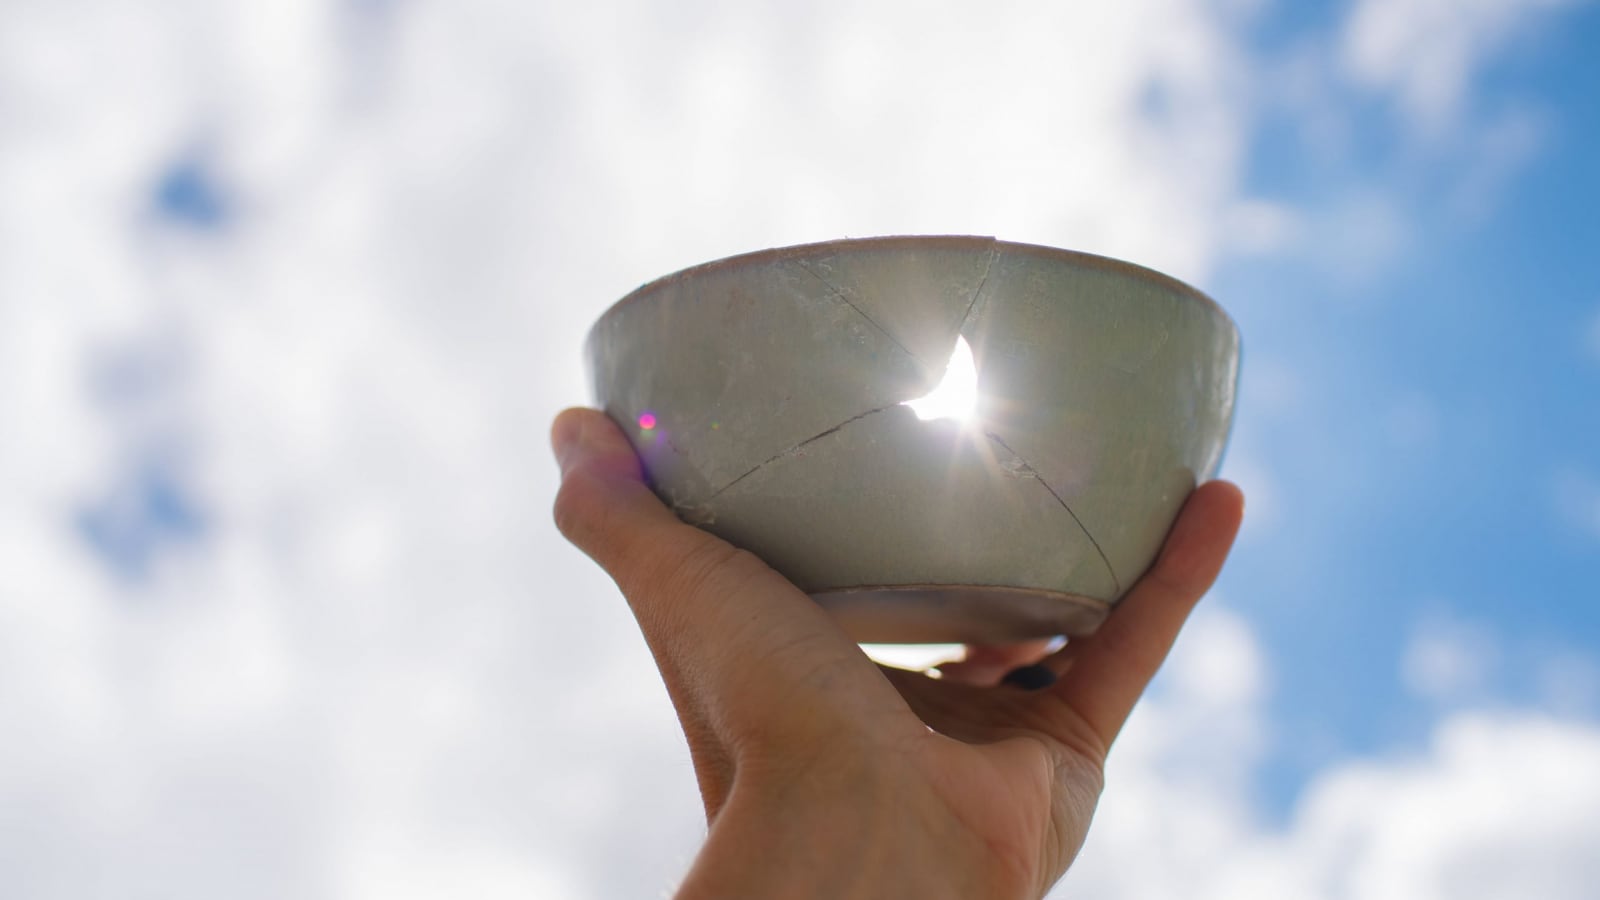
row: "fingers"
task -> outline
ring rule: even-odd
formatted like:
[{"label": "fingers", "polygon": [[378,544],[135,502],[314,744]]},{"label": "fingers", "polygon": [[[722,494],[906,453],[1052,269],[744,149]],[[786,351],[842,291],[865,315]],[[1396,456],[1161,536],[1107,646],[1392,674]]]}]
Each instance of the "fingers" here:
[{"label": "fingers", "polygon": [[987,743],[1016,732],[1015,726],[1009,724],[1014,717],[1014,712],[994,687],[931,678],[921,673],[880,665],[884,675],[922,722],[930,729],[951,738],[972,743]]},{"label": "fingers", "polygon": [[[684,644],[705,644],[732,637],[727,632],[758,613],[772,613],[764,607],[800,605],[796,603],[776,603],[760,591],[746,591],[749,582],[779,581],[760,561],[702,530],[682,523],[646,486],[638,457],[619,428],[602,413],[584,408],[564,411],[553,424],[552,439],[564,478],[555,505],[556,524],[565,536],[602,566],[619,583],[651,645],[677,651]],[[791,618],[790,610],[777,611],[779,618]]]},{"label": "fingers", "polygon": [[[623,432],[602,412],[575,408],[561,413],[552,427],[552,442],[564,476],[555,507],[556,523],[565,536],[602,566],[623,590],[682,715],[697,709],[721,731],[730,728],[743,734],[771,731],[795,720],[779,702],[832,711],[891,699],[911,715],[862,652],[809,597],[757,559],[705,531],[682,522],[646,487],[638,458]],[[876,683],[879,694],[856,683],[864,678]]]},{"label": "fingers", "polygon": [[1218,575],[1236,535],[1243,513],[1243,495],[1235,485],[1217,480],[1199,487],[1188,499],[1172,529],[1154,566],[1142,577],[1093,636],[1069,643],[1070,669],[1051,692],[1088,725],[1108,748],[1145,688],[1165,658],[1187,616]]},{"label": "fingers", "polygon": [[1038,662],[1048,651],[1052,641],[1047,639],[1004,644],[984,645],[969,645],[962,660],[942,664],[937,667],[942,679],[970,684],[991,685],[998,683],[1008,674],[1019,667]]},{"label": "fingers", "polygon": [[673,542],[673,549],[681,550],[685,541],[699,540],[690,534],[676,535],[678,520],[645,486],[640,462],[620,430],[602,412],[570,408],[559,415],[552,426],[552,443],[562,474],[562,485],[555,504],[556,525],[566,537],[615,576],[614,565],[626,567],[635,560],[639,548],[664,537]]}]

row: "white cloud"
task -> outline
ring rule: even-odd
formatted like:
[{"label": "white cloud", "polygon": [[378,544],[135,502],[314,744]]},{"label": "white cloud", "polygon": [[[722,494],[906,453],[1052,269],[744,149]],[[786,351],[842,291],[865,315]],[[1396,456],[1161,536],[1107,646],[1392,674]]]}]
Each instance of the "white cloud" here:
[{"label": "white cloud", "polygon": [[[887,231],[974,231],[1108,252],[1202,279],[1223,249],[1271,250],[1300,227],[1288,210],[1237,196],[1247,123],[1241,49],[1203,6],[1160,0],[1043,11],[833,3],[811,14],[596,3],[560,6],[483,0],[450,4],[143,4],[136,15],[99,2],[7,4],[0,13],[0,261],[0,720],[0,880],[27,896],[393,896],[397,890],[648,897],[684,871],[703,829],[686,753],[649,657],[611,584],[553,532],[546,427],[556,408],[583,400],[578,353],[585,328],[610,301],[642,280],[708,257],[772,244]],[[1255,826],[1245,787],[1265,745],[1263,660],[1244,622],[1221,613],[1199,621],[1172,669],[1170,696],[1142,713],[1123,745],[1086,882],[1132,895],[1159,867],[1123,871],[1152,848],[1177,855],[1159,877],[1174,889],[1314,872]],[[98,565],[71,525],[82,506],[119,487],[134,451],[169,441],[183,447],[182,488],[206,515],[203,536],[153,551],[149,577],[133,584]],[[109,413],[92,398],[88,373],[107,350],[129,347],[182,357],[185,370],[159,394],[154,419]],[[163,171],[198,155],[231,213],[221,233],[161,219],[153,195]],[[1536,751],[1582,755],[1582,734],[1551,727]]]},{"label": "white cloud", "polygon": [[440,897],[467,896],[489,900],[522,900],[577,896],[577,884],[560,876],[561,866],[535,861],[491,843],[488,847],[445,847],[415,843],[410,834],[392,842],[376,841],[346,850],[345,863],[349,870],[341,879],[334,894],[340,897],[392,900],[435,900]]},{"label": "white cloud", "polygon": [[1457,122],[1473,82],[1486,64],[1540,20],[1538,14],[1570,4],[1571,0],[1360,0],[1347,19],[1341,47],[1341,63],[1346,74],[1360,85],[1396,93],[1399,105],[1422,133],[1440,136]]},{"label": "white cloud", "polygon": [[1543,118],[1530,109],[1515,109],[1504,113],[1480,127],[1472,137],[1473,149],[1450,203],[1455,212],[1475,222],[1486,220],[1512,182],[1537,156],[1544,146],[1548,127]]},{"label": "white cloud", "polygon": [[1542,648],[1533,667],[1537,693],[1543,706],[1553,711],[1574,716],[1595,716],[1600,713],[1600,660],[1565,647]]},{"label": "white cloud", "polygon": [[1264,352],[1252,356],[1250,363],[1250,377],[1246,384],[1251,393],[1244,400],[1251,412],[1268,420],[1283,420],[1303,413],[1314,405],[1314,399],[1308,389],[1304,373],[1296,366],[1281,357],[1274,357]]},{"label": "white cloud", "polygon": [[1239,539],[1246,542],[1272,534],[1281,521],[1282,487],[1268,466],[1262,463],[1257,455],[1242,447],[1231,447],[1218,477],[1232,481],[1240,487],[1246,497],[1246,509]]},{"label": "white cloud", "polygon": [[1326,879],[1342,884],[1350,896],[1378,898],[1492,898],[1518,896],[1577,898],[1589,895],[1600,868],[1588,840],[1600,824],[1600,733],[1590,726],[1534,717],[1463,713],[1440,724],[1425,758],[1354,765],[1324,776],[1309,792],[1296,825],[1302,836],[1299,842]]},{"label": "white cloud", "polygon": [[1416,243],[1415,223],[1409,213],[1393,198],[1371,187],[1354,189],[1322,210],[1303,243],[1312,259],[1346,288],[1366,287],[1391,268],[1395,261],[1404,258]]},{"label": "white cloud", "polygon": [[1269,745],[1262,709],[1268,674],[1248,624],[1209,598],[1197,611],[1158,680],[1156,693],[1142,702],[1117,742],[1107,769],[1107,787],[1083,852],[1053,896],[1153,897],[1206,895],[1197,891],[1216,878],[1220,866],[1255,830],[1249,780]]},{"label": "white cloud", "polygon": [[[1511,184],[1536,160],[1551,129],[1548,110],[1516,80],[1485,101],[1484,74],[1522,44],[1536,39],[1573,0],[1361,0],[1349,7],[1335,34],[1303,33],[1278,53],[1254,62],[1255,94],[1266,132],[1274,136],[1262,155],[1268,166],[1290,165],[1300,172],[1298,188],[1311,198],[1280,216],[1270,201],[1263,210],[1246,201],[1228,224],[1239,232],[1229,251],[1242,254],[1263,252],[1304,259],[1327,270],[1342,293],[1357,295],[1415,252],[1441,221],[1473,227],[1488,221]],[[1403,126],[1398,134],[1375,142],[1366,107],[1371,96],[1394,107]]]},{"label": "white cloud", "polygon": [[[1205,689],[1206,679],[1193,679],[1196,657],[1257,659],[1250,631],[1235,615],[1204,607],[1162,676],[1163,690],[1141,706],[1113,757],[1105,797],[1083,855],[1053,896],[1228,898],[1234,900],[1275,897],[1484,900],[1524,896],[1588,898],[1600,868],[1592,852],[1592,836],[1600,827],[1600,727],[1541,714],[1456,709],[1437,722],[1427,747],[1411,754],[1344,760],[1316,773],[1281,826],[1265,821],[1251,804],[1248,786],[1233,780],[1256,770],[1263,750],[1261,724],[1264,673],[1251,661],[1252,677],[1221,680],[1251,690]],[[1197,754],[1209,762],[1198,772],[1191,765]]]},{"label": "white cloud", "polygon": [[[557,407],[583,400],[578,356],[585,328],[609,302],[642,280],[716,255],[794,241],[893,231],[972,231],[1109,252],[1203,278],[1216,252],[1216,211],[1232,203],[1244,114],[1229,87],[1237,52],[1229,35],[1192,6],[1159,0],[1077,13],[949,8],[839,4],[806,17],[600,3],[563,7],[487,1],[457,4],[148,4],[133,16],[91,4],[10,4],[0,14],[5,128],[0,146],[0,416],[9,439],[0,442],[0,712],[13,736],[0,750],[0,879],[32,898],[95,896],[104,883],[171,896],[351,896],[444,890],[601,897],[657,894],[686,868],[703,830],[685,750],[649,657],[611,584],[553,532],[546,428]],[[205,514],[205,532],[188,544],[154,544],[142,582],[105,569],[71,526],[79,508],[116,489],[122,526],[136,537],[155,526],[126,467],[150,441],[182,445],[182,490]],[[106,410],[93,399],[88,374],[109,348],[184,359],[184,371],[157,391],[158,421]],[[181,159],[216,197],[222,229],[161,215],[155,188]]]},{"label": "white cloud", "polygon": [[1430,699],[1462,700],[1465,695],[1484,690],[1499,660],[1496,642],[1486,628],[1466,622],[1446,619],[1434,619],[1421,624],[1408,642],[1400,662],[1401,683],[1414,695]]},{"label": "white cloud", "polygon": [[1600,710],[1600,660],[1563,635],[1532,637],[1459,613],[1466,605],[1431,602],[1435,610],[1415,622],[1398,662],[1399,682],[1414,698],[1432,703],[1435,709],[1452,710],[1476,706],[1535,710],[1542,715],[1593,719]]},{"label": "white cloud", "polygon": [[1557,516],[1570,527],[1586,535],[1600,539],[1600,478],[1583,467],[1572,465],[1559,468],[1551,478],[1551,495]]},{"label": "white cloud", "polygon": [[1227,210],[1220,229],[1227,237],[1229,251],[1242,255],[1268,255],[1282,251],[1296,244],[1303,236],[1304,224],[1294,210],[1284,205],[1256,198],[1244,200]]}]

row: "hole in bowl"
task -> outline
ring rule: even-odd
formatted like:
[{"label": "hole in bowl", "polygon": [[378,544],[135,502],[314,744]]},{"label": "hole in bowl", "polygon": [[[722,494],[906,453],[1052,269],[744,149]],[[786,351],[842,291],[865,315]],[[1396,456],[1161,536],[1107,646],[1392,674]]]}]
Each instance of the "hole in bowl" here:
[{"label": "hole in bowl", "polygon": [[969,424],[973,419],[977,404],[977,378],[972,351],[964,336],[958,336],[956,345],[940,382],[931,392],[923,397],[905,401],[901,405],[909,406],[919,419],[926,421],[941,418],[950,418],[962,424]]}]

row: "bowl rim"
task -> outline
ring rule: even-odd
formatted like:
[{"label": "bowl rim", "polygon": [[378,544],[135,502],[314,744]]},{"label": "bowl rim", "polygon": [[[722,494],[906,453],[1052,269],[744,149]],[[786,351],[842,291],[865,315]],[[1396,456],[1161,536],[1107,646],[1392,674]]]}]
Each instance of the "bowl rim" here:
[{"label": "bowl rim", "polygon": [[901,246],[975,250],[985,248],[1049,257],[1059,262],[1106,271],[1158,285],[1206,306],[1237,332],[1237,324],[1219,303],[1201,290],[1175,277],[1149,267],[1113,257],[1039,244],[1003,240],[991,236],[942,234],[938,235],[891,235],[836,239],[776,247],[740,253],[689,266],[644,283],[610,305],[594,322],[587,337],[591,339],[602,324],[626,307],[669,284],[698,277],[718,271],[837,251]]}]

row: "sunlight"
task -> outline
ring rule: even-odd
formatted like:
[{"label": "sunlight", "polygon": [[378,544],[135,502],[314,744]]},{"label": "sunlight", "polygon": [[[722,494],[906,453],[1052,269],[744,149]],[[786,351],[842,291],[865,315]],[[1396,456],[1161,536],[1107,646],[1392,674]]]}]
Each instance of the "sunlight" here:
[{"label": "sunlight", "polygon": [[927,671],[931,677],[938,677],[935,667],[942,663],[960,660],[966,651],[962,644],[891,644],[863,643],[862,648],[866,654],[876,662],[898,668],[913,671]]},{"label": "sunlight", "polygon": [[951,418],[964,423],[972,419],[977,403],[977,379],[973,355],[969,345],[963,336],[958,336],[957,342],[942,379],[932,392],[921,398],[905,401],[901,404],[910,406],[920,419]]}]

